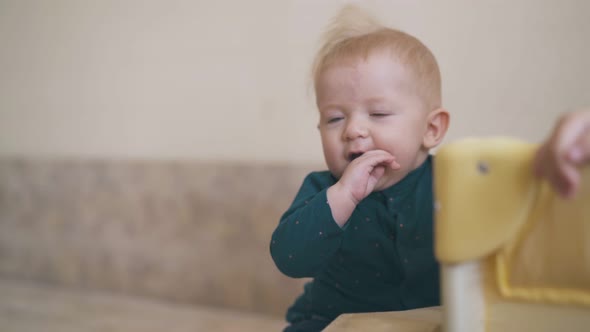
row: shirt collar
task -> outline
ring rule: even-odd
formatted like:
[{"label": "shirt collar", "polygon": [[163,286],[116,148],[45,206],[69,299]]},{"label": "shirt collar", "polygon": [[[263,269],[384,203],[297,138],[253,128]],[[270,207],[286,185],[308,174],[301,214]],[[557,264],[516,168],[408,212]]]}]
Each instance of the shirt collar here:
[{"label": "shirt collar", "polygon": [[389,187],[380,192],[388,197],[399,197],[405,195],[409,192],[413,191],[417,184],[420,179],[426,174],[430,174],[432,167],[432,155],[428,155],[427,159],[418,167],[406,175],[402,180],[390,187]]}]

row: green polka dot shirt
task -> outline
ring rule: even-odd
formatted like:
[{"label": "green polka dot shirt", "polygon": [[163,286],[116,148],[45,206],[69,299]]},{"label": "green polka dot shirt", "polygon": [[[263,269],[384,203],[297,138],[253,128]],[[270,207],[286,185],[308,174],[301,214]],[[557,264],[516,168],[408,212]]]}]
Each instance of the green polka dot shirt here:
[{"label": "green polka dot shirt", "polygon": [[333,219],[325,191],[337,181],[328,171],[311,173],[305,179],[291,207],[285,212],[272,236],[270,250],[273,260],[280,271],[293,278],[310,277],[314,279],[304,287],[304,292],[287,311],[287,320],[291,322],[318,317],[332,320],[342,313],[392,311],[439,305],[439,273],[433,250],[433,216],[432,155],[425,162],[395,185],[380,192],[374,192],[359,203],[345,226],[341,229]]}]

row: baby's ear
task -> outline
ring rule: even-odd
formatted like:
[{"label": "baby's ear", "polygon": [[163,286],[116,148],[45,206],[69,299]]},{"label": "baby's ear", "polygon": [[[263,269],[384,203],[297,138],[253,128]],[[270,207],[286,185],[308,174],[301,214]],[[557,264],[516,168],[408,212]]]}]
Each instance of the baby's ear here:
[{"label": "baby's ear", "polygon": [[427,125],[425,134],[423,140],[423,145],[426,149],[430,149],[436,147],[443,139],[447,131],[450,121],[450,117],[449,112],[442,108],[440,108],[430,112],[427,117]]}]

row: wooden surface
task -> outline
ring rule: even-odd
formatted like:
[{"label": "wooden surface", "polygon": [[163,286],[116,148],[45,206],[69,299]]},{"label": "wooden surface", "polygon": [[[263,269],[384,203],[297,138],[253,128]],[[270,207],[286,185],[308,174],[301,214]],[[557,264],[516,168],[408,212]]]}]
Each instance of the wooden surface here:
[{"label": "wooden surface", "polygon": [[585,332],[590,331],[590,309],[582,307],[572,306],[510,302],[506,302],[489,303],[490,317],[486,323],[489,329],[485,332]]},{"label": "wooden surface", "polygon": [[339,316],[332,324],[325,329],[325,332],[345,332],[360,331],[383,332],[436,332],[440,331],[440,325],[442,317],[442,312],[440,307],[425,308],[405,311],[390,312],[370,313],[348,314]]}]

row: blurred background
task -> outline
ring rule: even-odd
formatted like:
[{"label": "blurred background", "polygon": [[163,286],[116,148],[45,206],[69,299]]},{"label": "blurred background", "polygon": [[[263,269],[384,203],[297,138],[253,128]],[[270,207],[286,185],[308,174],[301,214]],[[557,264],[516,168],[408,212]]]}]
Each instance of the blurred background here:
[{"label": "blurred background", "polygon": [[[266,161],[298,163],[323,163],[317,126],[317,116],[309,81],[309,70],[323,27],[346,0],[157,1],[0,0],[0,156],[55,157],[84,157]],[[367,0],[361,2],[385,23],[415,35],[430,47],[439,61],[443,77],[444,106],[452,112],[452,123],[446,142],[466,136],[509,135],[536,142],[546,135],[557,115],[571,107],[590,104],[590,2],[582,0],[454,1]]]}]

